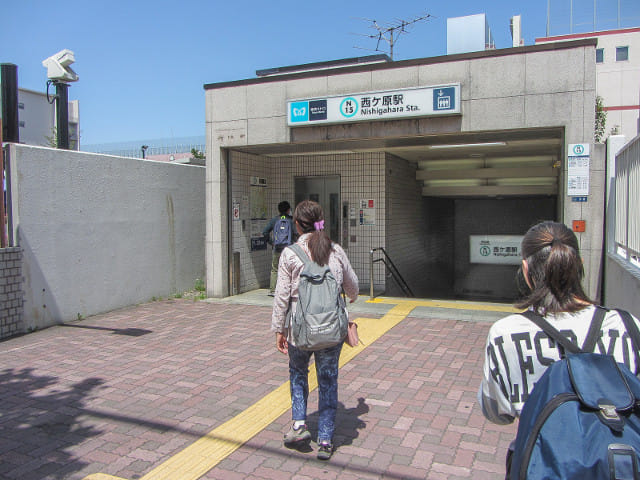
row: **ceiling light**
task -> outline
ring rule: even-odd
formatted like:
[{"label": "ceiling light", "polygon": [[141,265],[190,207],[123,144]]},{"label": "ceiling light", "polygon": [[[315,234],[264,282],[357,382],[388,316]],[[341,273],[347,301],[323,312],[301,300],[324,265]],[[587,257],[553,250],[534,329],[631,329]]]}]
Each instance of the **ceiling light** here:
[{"label": "ceiling light", "polygon": [[461,148],[483,147],[498,146],[506,146],[506,142],[489,142],[485,143],[478,143],[456,144],[429,145],[431,149]]}]

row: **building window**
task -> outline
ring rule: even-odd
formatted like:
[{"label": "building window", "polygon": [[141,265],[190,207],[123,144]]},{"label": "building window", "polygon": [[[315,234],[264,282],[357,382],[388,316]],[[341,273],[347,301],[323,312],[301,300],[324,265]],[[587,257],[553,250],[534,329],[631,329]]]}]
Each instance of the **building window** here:
[{"label": "building window", "polygon": [[616,61],[627,61],[628,59],[628,46],[623,46],[625,47],[616,47]]},{"label": "building window", "polygon": [[25,121],[19,121],[19,127],[20,127],[24,128],[25,126]]},{"label": "building window", "polygon": [[18,109],[20,109],[24,110],[24,103],[20,102],[18,104]]},{"label": "building window", "polygon": [[599,48],[597,49],[596,50],[596,63],[603,63],[604,59],[604,50],[603,48]]}]

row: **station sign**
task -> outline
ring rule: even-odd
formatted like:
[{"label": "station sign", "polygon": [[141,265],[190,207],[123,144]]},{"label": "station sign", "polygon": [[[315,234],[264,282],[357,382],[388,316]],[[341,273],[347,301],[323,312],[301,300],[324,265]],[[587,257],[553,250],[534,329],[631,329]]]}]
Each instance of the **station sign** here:
[{"label": "station sign", "polygon": [[329,123],[345,123],[349,122],[383,120],[440,115],[460,114],[460,84],[453,84],[439,86],[383,91],[289,101],[287,105],[288,119],[288,126],[299,126]]},{"label": "station sign", "polygon": [[523,236],[503,235],[470,235],[470,263],[493,264],[520,265],[522,260],[521,247]]}]

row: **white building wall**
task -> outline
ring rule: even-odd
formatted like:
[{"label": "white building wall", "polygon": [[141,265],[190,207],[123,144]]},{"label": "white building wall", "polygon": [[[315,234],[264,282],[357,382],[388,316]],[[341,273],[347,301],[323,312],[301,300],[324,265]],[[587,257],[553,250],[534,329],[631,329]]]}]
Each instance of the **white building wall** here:
[{"label": "white building wall", "polygon": [[[546,43],[562,41],[579,38],[596,38],[598,42],[597,49],[603,49],[603,63],[596,63],[596,92],[603,100],[603,104],[607,113],[605,129],[605,138],[613,132],[623,135],[628,139],[632,139],[639,133],[640,93],[640,28],[627,29],[569,35],[536,39],[536,43]],[[628,60],[616,61],[616,47],[628,47]]]},{"label": "white building wall", "polygon": [[[19,135],[20,143],[37,146],[52,146],[52,142],[56,139],[55,129],[56,119],[56,110],[55,103],[49,104],[46,93],[18,88],[18,99]],[[80,138],[79,121],[79,100],[68,101],[68,112],[70,148],[78,151]],[[53,101],[55,94],[55,88],[51,87],[50,98]]]},{"label": "white building wall", "polygon": [[[604,106],[608,108],[607,115],[606,130],[608,134],[618,126],[619,133],[632,140],[638,133],[637,125],[640,108],[639,86],[640,82],[640,28],[638,31],[613,35],[603,35],[598,38],[598,49],[604,48],[604,62],[596,64],[597,80],[597,92],[603,99]],[[629,59],[625,61],[616,61],[616,47],[624,47],[628,47]],[[617,108],[629,108],[619,110]]]},{"label": "white building wall", "polygon": [[47,102],[46,94],[29,90],[19,89],[18,94],[19,112],[18,110],[19,124],[19,138],[21,143],[38,146],[50,146],[49,140],[45,137],[54,137],[55,113],[55,108]]}]

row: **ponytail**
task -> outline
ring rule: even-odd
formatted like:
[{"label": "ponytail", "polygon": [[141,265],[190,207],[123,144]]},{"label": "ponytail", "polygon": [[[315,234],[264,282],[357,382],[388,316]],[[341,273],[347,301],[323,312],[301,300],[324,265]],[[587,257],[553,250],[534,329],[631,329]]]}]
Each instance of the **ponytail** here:
[{"label": "ponytail", "polygon": [[521,301],[515,305],[520,308],[527,308],[532,306],[536,312],[542,314],[562,312],[574,312],[584,308],[585,304],[592,303],[585,293],[581,283],[584,276],[584,268],[580,256],[578,243],[574,233],[563,224],[554,222],[544,222],[531,228],[525,236],[522,242],[522,255],[527,264],[528,272],[527,280],[530,290]]},{"label": "ponytail", "polygon": [[304,200],[297,205],[294,214],[294,221],[298,223],[303,233],[310,233],[308,244],[313,261],[322,266],[328,264],[329,258],[332,248],[332,243],[324,229],[324,217],[322,209],[318,203],[308,200]]}]

